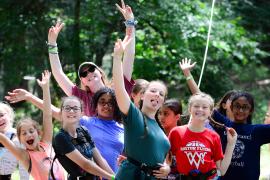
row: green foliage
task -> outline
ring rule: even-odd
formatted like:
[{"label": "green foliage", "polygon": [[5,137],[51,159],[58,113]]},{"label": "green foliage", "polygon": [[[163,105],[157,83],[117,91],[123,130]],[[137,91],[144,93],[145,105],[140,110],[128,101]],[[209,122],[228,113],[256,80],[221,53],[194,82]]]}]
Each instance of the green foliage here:
[{"label": "green foliage", "polygon": [[[93,61],[99,65],[103,65],[103,58],[112,52],[114,42],[118,37],[123,38],[124,32],[123,18],[114,5],[121,2],[112,0],[92,1],[88,0],[82,1],[69,1],[25,1],[21,2],[9,1],[0,1],[0,61],[3,92],[19,87],[27,89],[29,83],[21,78],[26,75],[38,77],[43,70],[50,67],[45,43],[48,29],[59,18],[65,22],[65,27],[59,36],[58,43],[61,62],[64,71],[73,82],[78,84],[77,70],[80,63],[87,60]],[[270,78],[269,45],[269,28],[270,24],[269,17],[269,2],[265,0],[261,1],[249,0],[244,1],[225,0],[216,2],[214,14],[212,31],[206,65],[202,79],[201,90],[211,94],[216,100],[228,90],[233,89],[240,89],[252,92],[256,98],[258,109],[254,119],[261,119],[266,105],[266,100],[270,98],[269,85],[259,85],[258,81]],[[190,94],[186,84],[185,79],[179,68],[178,62],[185,57],[193,59],[197,64],[193,71],[195,80],[199,79],[202,66],[209,22],[211,6],[211,1],[189,0],[141,0],[137,1],[126,1],[133,9],[135,15],[139,22],[136,35],[136,57],[133,78],[144,78],[148,80],[160,79],[166,82],[170,90],[170,97],[180,97],[185,101]],[[59,105],[60,97],[65,96],[63,92],[53,80],[52,96],[54,104]],[[26,108],[19,115],[26,116],[22,113],[33,112],[32,116],[40,116],[40,112],[28,106],[20,104],[16,106]],[[40,90],[35,86],[33,91],[40,95]]]}]

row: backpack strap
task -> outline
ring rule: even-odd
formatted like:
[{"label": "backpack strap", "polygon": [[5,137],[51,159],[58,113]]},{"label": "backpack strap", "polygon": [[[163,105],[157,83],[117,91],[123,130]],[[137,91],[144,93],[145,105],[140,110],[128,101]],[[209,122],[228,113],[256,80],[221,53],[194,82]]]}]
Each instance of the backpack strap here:
[{"label": "backpack strap", "polygon": [[28,151],[29,159],[29,163],[28,172],[30,175],[32,168],[32,164],[31,157]]},{"label": "backpack strap", "polygon": [[54,175],[53,168],[54,161],[55,161],[57,157],[56,153],[52,161],[50,171],[51,176],[53,180],[57,180],[56,179]]}]

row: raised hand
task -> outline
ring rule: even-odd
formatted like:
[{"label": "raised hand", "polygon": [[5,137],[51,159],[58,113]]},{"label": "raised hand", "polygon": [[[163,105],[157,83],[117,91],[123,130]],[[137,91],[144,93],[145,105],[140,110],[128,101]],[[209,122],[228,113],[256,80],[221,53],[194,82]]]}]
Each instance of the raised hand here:
[{"label": "raised hand", "polygon": [[15,103],[25,100],[31,96],[31,93],[23,89],[16,89],[11,92],[8,92],[8,94],[9,95],[5,96],[5,99],[11,103]]},{"label": "raised hand", "polygon": [[41,82],[38,78],[37,81],[37,82],[41,88],[48,87],[49,86],[49,82],[51,75],[51,73],[47,70],[45,70],[42,74],[42,78]]},{"label": "raised hand", "polygon": [[59,33],[63,27],[64,25],[65,24],[60,21],[56,21],[58,22],[54,25],[56,26],[51,26],[50,30],[49,28],[48,37],[48,43],[52,45],[56,45],[57,38]]},{"label": "raised hand", "polygon": [[114,57],[115,58],[119,58],[120,57],[121,58],[123,54],[124,50],[124,48],[123,43],[121,39],[119,39],[115,42],[114,51],[114,55],[113,53]]},{"label": "raised hand", "polygon": [[192,69],[196,64],[196,63],[195,61],[192,65],[191,63],[191,59],[184,58],[184,59],[181,60],[183,61],[179,62],[179,65],[182,70],[182,71],[186,71],[186,70],[190,71],[190,69]]},{"label": "raised hand", "polygon": [[121,7],[117,4],[115,4],[118,9],[123,15],[126,21],[127,20],[133,20],[134,18],[134,17],[131,7],[127,5],[125,5],[124,0],[121,0]]}]

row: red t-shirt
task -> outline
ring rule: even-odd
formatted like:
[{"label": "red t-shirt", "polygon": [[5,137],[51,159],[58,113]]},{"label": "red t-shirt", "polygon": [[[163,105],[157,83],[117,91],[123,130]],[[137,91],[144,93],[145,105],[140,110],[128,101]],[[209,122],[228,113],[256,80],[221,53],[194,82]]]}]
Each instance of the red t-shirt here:
[{"label": "red t-shirt", "polygon": [[169,139],[171,144],[171,148],[172,154],[176,156],[177,171],[181,174],[188,175],[190,171],[196,169],[203,173],[205,173],[215,168],[216,168],[216,161],[223,159],[222,147],[219,135],[215,132],[206,128],[203,132],[198,133],[190,131],[186,125],[182,126],[176,127],[172,129],[169,135]]}]

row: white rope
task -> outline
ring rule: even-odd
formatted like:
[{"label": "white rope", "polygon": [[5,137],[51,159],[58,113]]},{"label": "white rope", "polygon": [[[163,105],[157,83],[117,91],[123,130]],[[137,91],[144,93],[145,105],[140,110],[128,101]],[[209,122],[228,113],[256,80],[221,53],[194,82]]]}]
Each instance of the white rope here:
[{"label": "white rope", "polygon": [[215,0],[213,0],[212,3],[211,13],[209,25],[208,30],[207,41],[205,50],[203,64],[199,80],[198,84],[198,88],[200,88],[200,86],[203,74],[206,61],[208,50],[209,43],[211,31],[212,26],[212,22],[213,14],[214,10]]}]

